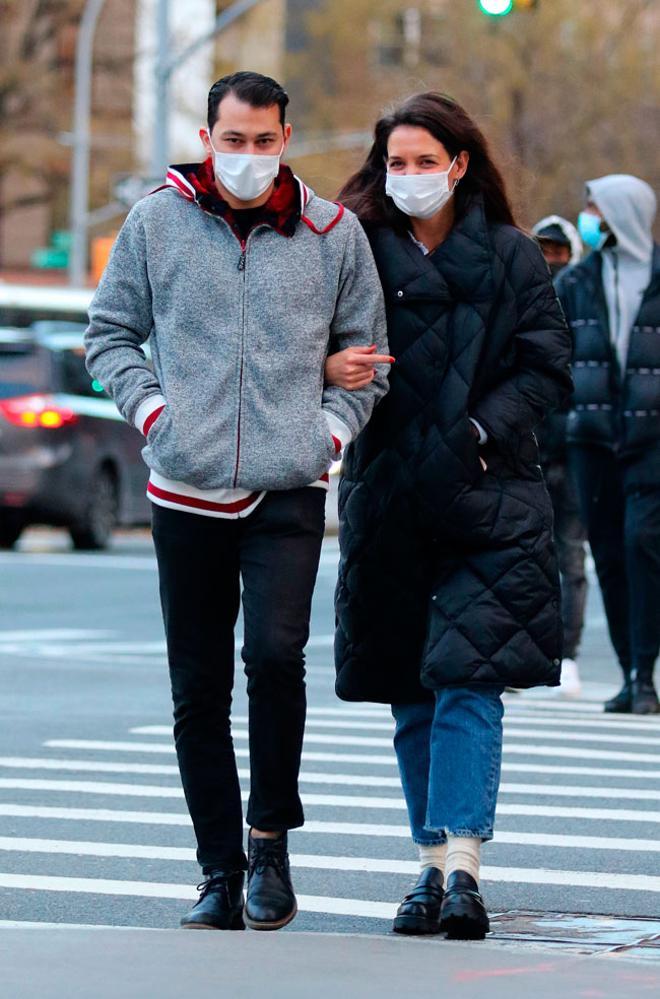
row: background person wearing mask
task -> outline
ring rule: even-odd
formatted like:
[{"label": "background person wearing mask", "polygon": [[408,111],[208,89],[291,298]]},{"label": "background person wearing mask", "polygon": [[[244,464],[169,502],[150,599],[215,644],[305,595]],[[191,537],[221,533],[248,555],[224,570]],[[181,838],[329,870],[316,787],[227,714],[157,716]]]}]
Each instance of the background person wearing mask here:
[{"label": "background person wearing mask", "polygon": [[624,675],[623,689],[604,706],[610,712],[658,713],[660,708],[652,680],[660,644],[660,248],[653,242],[652,227],[656,211],[656,195],[646,182],[629,175],[610,175],[586,183],[586,207],[579,217],[580,235],[593,252],[581,263],[563,272],[557,280],[557,290],[574,336],[573,370],[575,391],[567,426],[569,457],[576,479],[580,503],[603,595],[610,635]]},{"label": "background person wearing mask", "polygon": [[[566,422],[570,402],[556,412],[549,415],[536,432],[539,443],[541,463],[554,510],[554,536],[561,579],[562,617],[564,633],[564,646],[559,693],[564,696],[577,697],[582,692],[577,662],[583,628],[587,591],[587,580],[585,572],[585,548],[586,532],[581,519],[576,492],[568,467],[566,440]],[[582,256],[582,244],[576,228],[567,220],[557,215],[551,215],[539,221],[532,229],[554,279],[568,264],[577,264]]]}]

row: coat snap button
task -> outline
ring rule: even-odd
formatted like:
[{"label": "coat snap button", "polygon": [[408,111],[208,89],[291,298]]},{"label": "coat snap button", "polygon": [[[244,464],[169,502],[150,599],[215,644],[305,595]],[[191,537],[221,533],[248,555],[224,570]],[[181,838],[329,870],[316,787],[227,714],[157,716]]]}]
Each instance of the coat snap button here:
[{"label": "coat snap button", "polygon": [[400,298],[402,298],[404,293],[402,292],[404,291],[400,290],[397,292],[397,296]]},{"label": "coat snap button", "polygon": [[561,661],[558,659],[554,659],[553,661],[553,665],[555,666],[559,666],[561,665]]}]

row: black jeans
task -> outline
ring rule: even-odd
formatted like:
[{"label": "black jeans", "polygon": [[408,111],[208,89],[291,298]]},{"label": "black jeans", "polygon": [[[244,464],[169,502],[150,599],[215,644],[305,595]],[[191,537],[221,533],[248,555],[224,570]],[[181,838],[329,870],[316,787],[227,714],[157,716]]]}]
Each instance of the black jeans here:
[{"label": "black jeans", "polygon": [[585,570],[585,555],[586,531],[581,518],[577,494],[567,462],[552,462],[543,469],[554,512],[554,537],[561,580],[562,619],[564,635],[564,656],[576,660],[579,650],[583,628],[588,585]]},{"label": "black jeans", "polygon": [[573,445],[568,450],[603,598],[611,640],[625,676],[630,676],[631,671],[647,678],[651,676],[660,647],[660,486],[626,485],[626,468],[606,449]]},{"label": "black jeans", "polygon": [[230,724],[235,652],[234,630],[240,603],[240,578],[243,584],[244,640],[242,655],[247,677],[251,787],[247,811],[247,823],[265,831],[279,831],[303,825],[304,816],[297,788],[306,710],[304,648],[308,639],[312,596],[318,569],[324,526],[325,492],[317,487],[269,493],[250,516],[237,520],[219,519],[153,506],[153,535],[157,554],[174,710],[174,735],[181,777],[198,844],[197,858],[205,873],[212,869],[238,870],[247,868],[243,842],[243,810]]}]

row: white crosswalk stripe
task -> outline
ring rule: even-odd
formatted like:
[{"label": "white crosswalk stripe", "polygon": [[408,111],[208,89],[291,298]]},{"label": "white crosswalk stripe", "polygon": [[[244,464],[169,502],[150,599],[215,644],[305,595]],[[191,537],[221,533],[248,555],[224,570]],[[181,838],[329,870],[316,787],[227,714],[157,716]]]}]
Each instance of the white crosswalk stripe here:
[{"label": "white crosswalk stripe", "polygon": [[[508,697],[503,772],[495,841],[484,850],[483,880],[487,883],[555,886],[565,892],[594,890],[603,898],[613,890],[650,897],[660,893],[659,838],[660,806],[660,719],[597,716],[602,704],[588,699],[566,702],[540,694]],[[180,787],[171,732],[168,724],[141,724],[116,734],[116,739],[48,738],[38,753],[0,757],[0,818],[12,821],[0,839],[0,868],[0,889],[171,900],[174,913],[196,896],[194,884],[198,877],[191,824]],[[417,872],[392,745],[393,722],[387,707],[375,705],[325,707],[310,705],[301,778],[301,795],[307,814],[306,826],[290,835],[295,879],[304,882],[305,871],[323,871],[333,894],[299,894],[300,912],[384,920],[393,916],[403,883],[408,884]],[[244,801],[249,787],[247,718],[237,712],[233,729]],[[112,654],[105,633],[52,633],[61,646],[83,639],[93,655]],[[649,858],[649,874],[610,872],[612,859],[637,855]],[[78,857],[80,876],[63,876],[56,858]],[[126,655],[162,655],[162,642],[138,650],[127,642]],[[560,849],[556,870],[543,865],[543,850]],[[27,642],[30,633],[3,633],[5,644]],[[136,860],[155,865],[136,881]]]}]

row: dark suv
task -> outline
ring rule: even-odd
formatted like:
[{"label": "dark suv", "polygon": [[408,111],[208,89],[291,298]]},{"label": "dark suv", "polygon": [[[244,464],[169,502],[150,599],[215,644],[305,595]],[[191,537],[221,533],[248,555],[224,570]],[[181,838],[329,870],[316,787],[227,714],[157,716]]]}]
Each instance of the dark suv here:
[{"label": "dark suv", "polygon": [[30,329],[0,329],[0,548],[11,548],[26,526],[37,523],[67,527],[77,549],[99,549],[106,546],[115,526],[143,524],[149,522],[149,504],[146,498],[147,470],[140,456],[144,442],[140,432],[126,424],[100,384],[94,381],[85,369],[81,324],[66,324],[70,331],[64,333],[61,321],[51,333],[47,322]]}]

